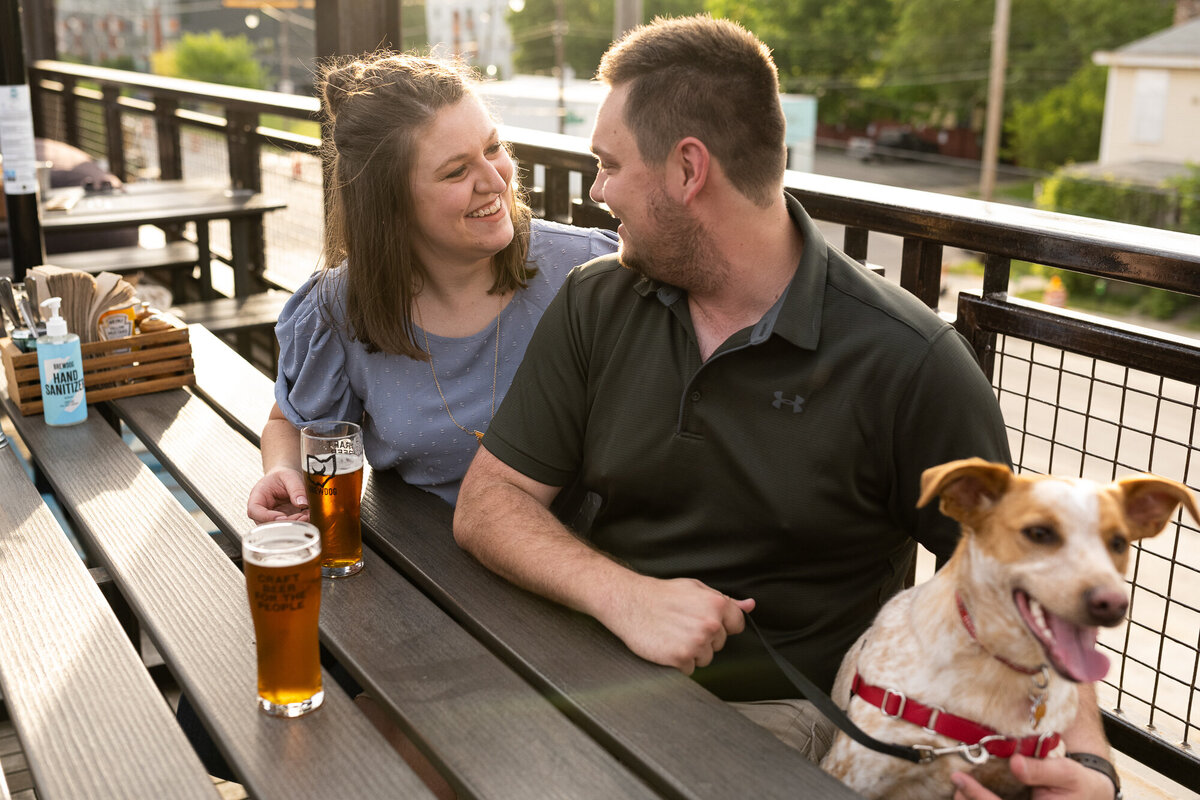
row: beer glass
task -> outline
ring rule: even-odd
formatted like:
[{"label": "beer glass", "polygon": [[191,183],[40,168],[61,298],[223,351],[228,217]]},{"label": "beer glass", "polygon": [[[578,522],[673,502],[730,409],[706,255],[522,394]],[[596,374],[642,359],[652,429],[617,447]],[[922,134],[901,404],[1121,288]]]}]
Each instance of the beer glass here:
[{"label": "beer glass", "polygon": [[321,586],[320,566],[321,538],[316,526],[303,522],[281,521],[258,525],[245,536],[242,543],[243,565],[255,634],[257,658],[257,700],[259,708],[271,716],[297,717],[317,709],[323,701],[318,628]]},{"label": "beer glass", "polygon": [[322,547],[321,574],[326,577],[343,577],[355,574],[363,568],[360,516],[360,502],[364,459],[360,426],[349,421],[316,422],[301,429],[301,456],[305,474],[310,520],[321,532]]}]

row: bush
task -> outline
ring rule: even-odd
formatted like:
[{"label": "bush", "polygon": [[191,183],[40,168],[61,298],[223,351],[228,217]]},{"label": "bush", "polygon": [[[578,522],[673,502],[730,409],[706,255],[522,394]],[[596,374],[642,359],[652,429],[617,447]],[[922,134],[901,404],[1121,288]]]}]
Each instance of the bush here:
[{"label": "bush", "polygon": [[[1038,208],[1145,226],[1200,234],[1200,166],[1189,165],[1188,174],[1165,182],[1160,187],[1145,187],[1122,181],[1085,178],[1070,174],[1069,168],[1059,170],[1044,182],[1037,198]],[[1087,307],[1134,311],[1158,319],[1169,319],[1188,309],[1200,308],[1200,298],[1117,281],[1111,281],[1071,272],[1049,270],[1061,277],[1073,302]]]},{"label": "bush", "polygon": [[1099,151],[1106,86],[1107,68],[1089,64],[1078,70],[1066,84],[1050,90],[1034,102],[1016,102],[1006,126],[1008,136],[1012,144],[1010,154],[1019,165],[1041,170],[1049,170],[1064,164],[1095,160]]},{"label": "bush", "polygon": [[168,49],[155,53],[152,57],[153,73],[162,75],[258,89],[265,87],[266,75],[256,56],[254,47],[244,36],[226,37],[214,29],[206,34],[185,33],[178,42]]}]

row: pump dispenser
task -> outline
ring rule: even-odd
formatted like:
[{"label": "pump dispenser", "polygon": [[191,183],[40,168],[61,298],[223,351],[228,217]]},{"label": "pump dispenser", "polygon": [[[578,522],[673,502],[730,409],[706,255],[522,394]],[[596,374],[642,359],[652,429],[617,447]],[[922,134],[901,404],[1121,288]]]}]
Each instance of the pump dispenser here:
[{"label": "pump dispenser", "polygon": [[79,336],[68,331],[66,320],[59,313],[61,298],[52,296],[40,304],[51,315],[46,323],[47,335],[38,339],[38,363],[45,420],[48,425],[61,426],[76,424],[84,421],[87,416],[85,385]]}]

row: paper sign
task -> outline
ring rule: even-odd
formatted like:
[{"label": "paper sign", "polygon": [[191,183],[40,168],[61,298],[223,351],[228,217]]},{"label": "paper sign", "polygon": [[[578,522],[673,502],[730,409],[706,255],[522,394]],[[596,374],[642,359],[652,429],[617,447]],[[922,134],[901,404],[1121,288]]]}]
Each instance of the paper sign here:
[{"label": "paper sign", "polygon": [[0,155],[2,159],[4,187],[5,193],[10,195],[35,194],[37,187],[37,164],[30,92],[28,84],[0,86]]}]

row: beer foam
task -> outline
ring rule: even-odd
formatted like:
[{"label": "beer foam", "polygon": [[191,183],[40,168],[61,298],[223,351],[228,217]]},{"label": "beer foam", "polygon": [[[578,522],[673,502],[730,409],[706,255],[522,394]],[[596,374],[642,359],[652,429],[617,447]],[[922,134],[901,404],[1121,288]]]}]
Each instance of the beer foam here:
[{"label": "beer foam", "polygon": [[257,526],[243,539],[243,561],[261,567],[277,568],[295,566],[311,561],[320,554],[320,536],[316,527],[306,522],[280,521]]},{"label": "beer foam", "polygon": [[[300,565],[313,560],[318,554],[307,548],[285,552],[264,552],[248,549],[244,554],[244,561],[259,567],[272,568],[280,568]],[[307,545],[311,543],[297,539],[296,545]]]},{"label": "beer foam", "polygon": [[336,474],[347,474],[362,469],[364,460],[361,453],[354,454],[338,453],[336,456]]}]

